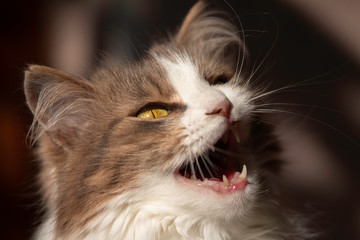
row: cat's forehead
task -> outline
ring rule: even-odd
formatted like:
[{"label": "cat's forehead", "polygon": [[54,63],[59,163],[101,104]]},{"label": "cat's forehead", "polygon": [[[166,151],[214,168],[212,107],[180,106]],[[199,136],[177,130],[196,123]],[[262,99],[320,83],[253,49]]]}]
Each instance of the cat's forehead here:
[{"label": "cat's forehead", "polygon": [[[98,73],[94,82],[98,82],[98,88],[101,89],[110,96],[117,96],[122,98],[122,102],[167,102],[188,103],[189,96],[203,91],[209,87],[209,83],[204,79],[199,68],[195,62],[185,55],[174,55],[170,57],[155,55],[141,61],[112,69],[106,69]],[[108,84],[103,84],[105,82]]]},{"label": "cat's forehead", "polygon": [[190,103],[191,96],[198,94],[206,90],[209,86],[208,82],[204,78],[201,74],[198,67],[188,56],[184,55],[175,55],[171,59],[163,57],[155,56],[156,60],[166,73],[166,77],[167,81],[185,103]]},{"label": "cat's forehead", "polygon": [[122,102],[123,104],[132,103],[137,103],[150,102],[169,101],[175,97],[176,97],[176,90],[168,80],[167,72],[161,64],[154,59],[145,59],[138,62],[133,62],[117,66],[107,66],[97,72],[92,81],[96,86],[95,87],[99,92],[99,96],[106,96],[118,102]]}]

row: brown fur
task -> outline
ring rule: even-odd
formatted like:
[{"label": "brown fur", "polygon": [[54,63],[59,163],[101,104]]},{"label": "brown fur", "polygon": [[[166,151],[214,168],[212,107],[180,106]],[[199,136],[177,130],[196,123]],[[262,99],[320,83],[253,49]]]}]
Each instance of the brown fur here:
[{"label": "brown fur", "polygon": [[[58,234],[64,234],[76,227],[84,226],[96,213],[88,210],[98,208],[102,203],[134,186],[133,180],[139,175],[150,167],[157,171],[163,167],[166,172],[166,166],[164,162],[177,152],[180,139],[177,133],[173,118],[160,122],[155,120],[146,122],[127,117],[133,115],[143,106],[149,102],[157,102],[168,103],[174,106],[173,114],[177,111],[183,111],[182,104],[168,85],[164,85],[164,77],[162,72],[156,72],[151,60],[146,60],[138,64],[146,66],[141,72],[134,70],[137,66],[123,66],[122,69],[100,70],[89,81],[79,80],[49,68],[38,66],[31,66],[26,73],[26,84],[28,103],[40,123],[46,134],[42,134],[39,140],[40,146],[38,153],[41,159],[47,159],[41,162],[42,166],[40,178],[47,207],[59,213]],[[42,104],[49,109],[36,109],[41,94],[45,91],[51,90],[51,84],[61,85],[64,90],[72,90],[69,98],[60,88],[54,87],[53,97],[45,100],[52,102]],[[59,111],[74,102],[77,109],[77,99],[83,106],[82,112],[69,109],[56,120],[54,126],[46,127],[48,121],[54,121],[47,115]],[[47,81],[48,88],[39,88],[39,81]],[[82,121],[84,115],[88,116],[86,122]],[[62,106],[52,104],[61,101]],[[154,133],[153,128],[159,129]]]},{"label": "brown fur", "polygon": [[[202,75],[212,84],[218,81],[230,81],[234,84],[242,84],[244,79],[239,71],[239,54],[243,54],[243,45],[234,26],[211,12],[205,12],[206,5],[201,1],[190,12],[176,36],[161,44],[155,45],[151,50],[151,54],[138,62],[125,63],[119,67],[101,67],[88,79],[79,79],[49,68],[40,66],[32,66],[25,72],[25,92],[28,104],[35,117],[32,128],[33,138],[39,142],[38,154],[41,166],[40,181],[47,213],[56,215],[56,235],[65,237],[84,227],[101,212],[103,203],[137,186],[136,179],[146,172],[171,172],[174,168],[169,161],[179,152],[185,151],[179,144],[185,136],[181,135],[182,130],[178,123],[181,114],[186,110],[186,106],[169,83],[165,71],[155,61],[154,56],[162,56],[171,60],[174,55],[187,54],[198,67]],[[278,151],[277,143],[272,141],[271,129],[263,127],[262,131],[252,131],[250,140],[244,146],[243,154],[249,161],[249,166],[258,164],[252,160],[266,158],[270,155],[276,157],[274,153]],[[161,120],[143,121],[134,117],[139,111],[149,103],[164,103],[171,111],[170,115]]]}]

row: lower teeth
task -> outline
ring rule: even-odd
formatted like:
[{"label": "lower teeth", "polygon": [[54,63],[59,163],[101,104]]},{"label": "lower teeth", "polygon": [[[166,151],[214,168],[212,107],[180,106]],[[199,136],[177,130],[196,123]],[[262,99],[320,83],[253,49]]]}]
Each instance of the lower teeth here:
[{"label": "lower teeth", "polygon": [[[247,177],[247,169],[246,165],[243,165],[243,167],[241,173],[239,172],[235,172],[230,182],[226,175],[223,175],[222,177],[222,181],[225,188],[229,188],[230,186],[246,179]],[[216,182],[221,182],[221,180],[216,178],[212,178],[208,179],[209,178],[203,178],[203,180],[199,179],[194,175],[192,175],[190,176],[187,172],[186,175],[184,177],[191,179],[191,180],[207,182],[211,181]]]}]

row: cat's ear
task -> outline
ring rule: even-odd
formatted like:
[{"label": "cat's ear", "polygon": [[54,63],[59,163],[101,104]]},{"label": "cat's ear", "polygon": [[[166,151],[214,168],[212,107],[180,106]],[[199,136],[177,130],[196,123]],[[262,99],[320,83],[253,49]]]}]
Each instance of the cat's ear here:
[{"label": "cat's ear", "polygon": [[229,64],[237,64],[239,58],[241,58],[240,54],[244,54],[244,46],[239,34],[237,27],[232,23],[226,19],[226,15],[225,13],[208,9],[208,5],[203,1],[198,1],[191,9],[187,15],[180,29],[175,37],[175,42],[178,46],[182,46],[191,51],[196,56],[197,54],[202,56],[203,58],[217,62],[225,60]]},{"label": "cat's ear", "polygon": [[71,147],[79,137],[90,116],[90,104],[92,100],[91,94],[92,90],[89,84],[64,73],[44,66],[32,65],[25,72],[24,89],[27,103],[34,116],[34,121],[31,130],[33,142],[44,132],[48,135],[53,142],[62,147],[67,148]]}]

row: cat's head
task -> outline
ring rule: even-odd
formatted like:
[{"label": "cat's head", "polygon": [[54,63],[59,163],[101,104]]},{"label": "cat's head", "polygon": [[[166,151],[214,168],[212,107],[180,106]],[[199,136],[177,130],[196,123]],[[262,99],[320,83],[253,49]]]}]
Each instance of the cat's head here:
[{"label": "cat's head", "polygon": [[26,71],[25,90],[27,102],[35,117],[32,129],[34,138],[38,140],[42,169],[40,175],[45,199],[59,231],[70,231],[93,224],[96,218],[110,208],[120,217],[123,211],[131,215],[130,207],[138,211],[138,220],[142,215],[178,217],[182,215],[205,217],[221,220],[246,217],[256,200],[259,184],[255,176],[257,161],[270,151],[263,144],[267,135],[254,128],[255,93],[241,71],[244,47],[235,27],[213,12],[206,11],[206,6],[201,2],[191,10],[177,34],[170,40],[154,46],[148,55],[139,61],[126,63],[120,66],[103,66],[88,79],[79,79],[46,67],[32,66]]}]

